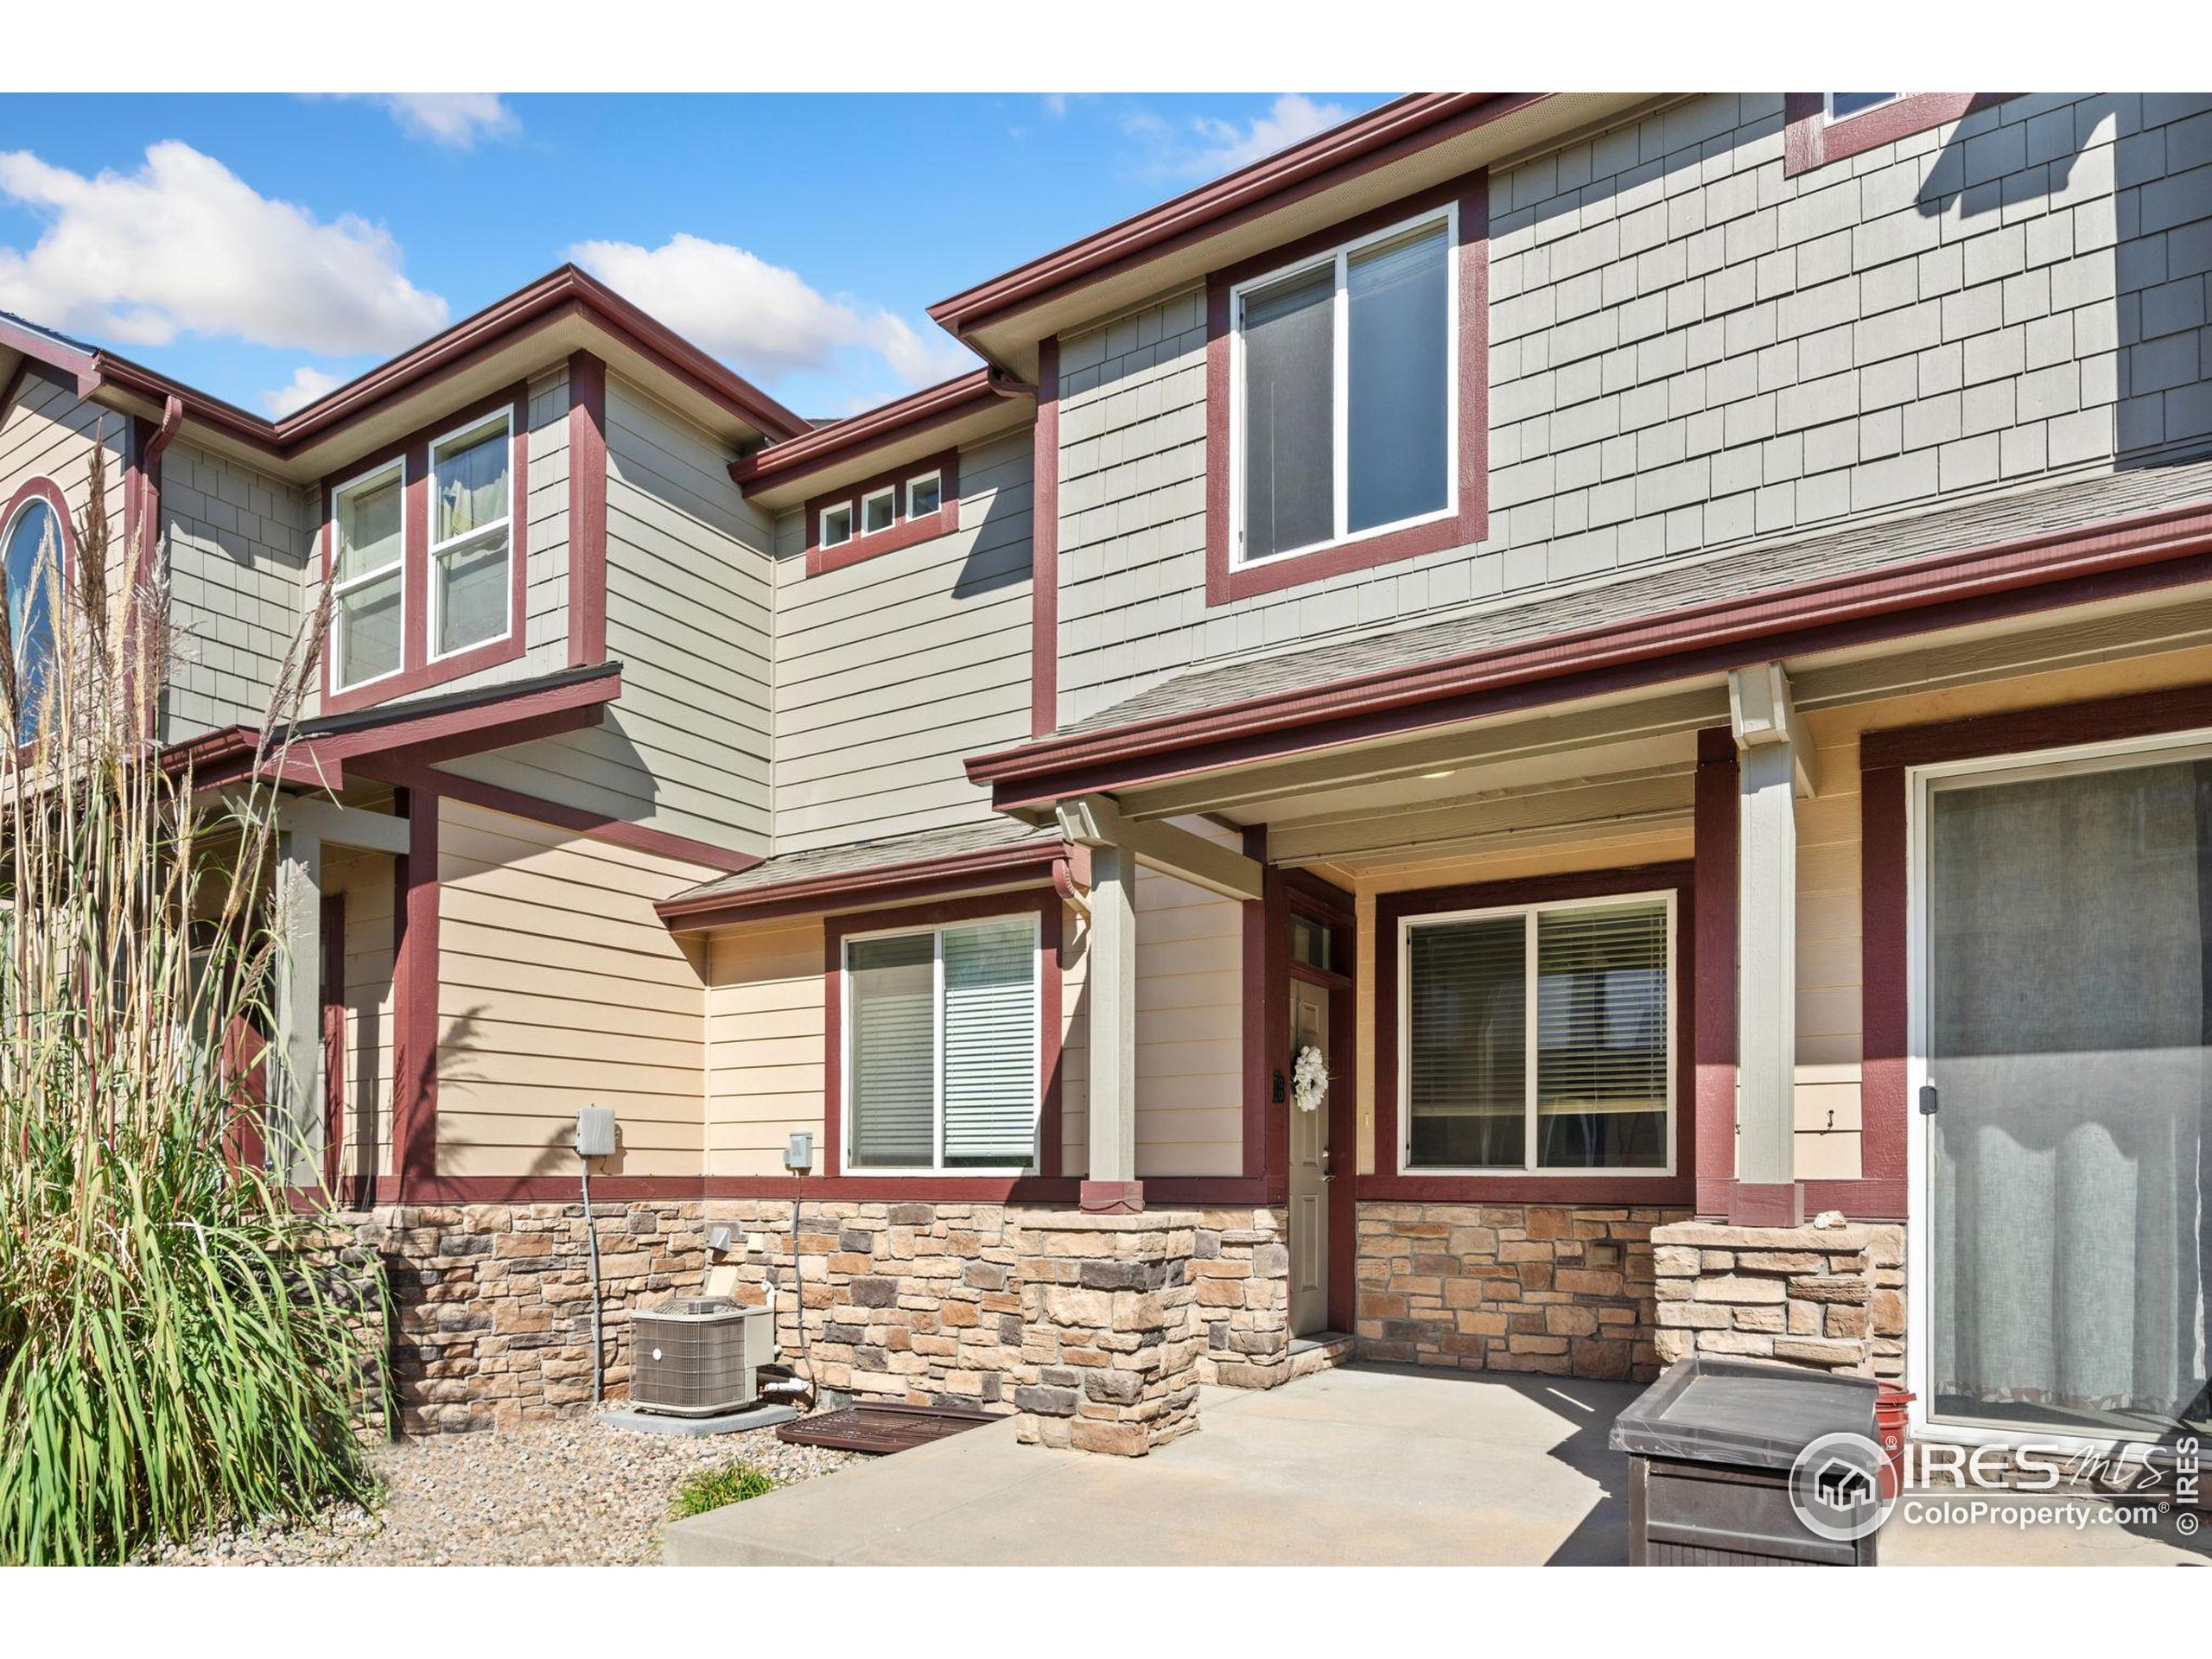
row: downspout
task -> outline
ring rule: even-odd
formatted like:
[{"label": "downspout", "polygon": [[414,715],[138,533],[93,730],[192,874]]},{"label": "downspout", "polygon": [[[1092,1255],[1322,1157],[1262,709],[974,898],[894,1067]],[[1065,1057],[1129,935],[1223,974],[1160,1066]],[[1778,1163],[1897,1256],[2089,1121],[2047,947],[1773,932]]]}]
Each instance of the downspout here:
[{"label": "downspout", "polygon": [[[129,590],[126,594],[124,636],[126,686],[138,677],[143,600],[149,589],[159,539],[162,458],[181,428],[184,410],[181,397],[171,393],[165,399],[162,417],[139,457],[136,532],[131,554]],[[146,715],[149,732],[152,731],[159,711],[152,706],[150,690]]]}]

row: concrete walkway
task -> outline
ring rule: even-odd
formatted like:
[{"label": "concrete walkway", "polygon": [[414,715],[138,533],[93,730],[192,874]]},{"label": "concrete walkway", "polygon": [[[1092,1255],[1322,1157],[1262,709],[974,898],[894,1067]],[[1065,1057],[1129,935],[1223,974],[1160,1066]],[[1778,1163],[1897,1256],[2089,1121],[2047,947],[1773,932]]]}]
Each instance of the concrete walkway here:
[{"label": "concrete walkway", "polygon": [[[672,1565],[1446,1565],[1623,1564],[1627,1555],[1626,1460],[1605,1446],[1613,1416],[1641,1390],[1632,1384],[1449,1376],[1365,1367],[1326,1372],[1267,1392],[1207,1389],[1198,1431],[1144,1459],[1128,1460],[1019,1446],[1009,1421],[668,1527],[663,1558]],[[2176,1548],[2107,1529],[2031,1541],[1997,1529],[1893,1527],[1884,1539],[1885,1560],[1904,1562],[2172,1561],[2196,1559]]]}]

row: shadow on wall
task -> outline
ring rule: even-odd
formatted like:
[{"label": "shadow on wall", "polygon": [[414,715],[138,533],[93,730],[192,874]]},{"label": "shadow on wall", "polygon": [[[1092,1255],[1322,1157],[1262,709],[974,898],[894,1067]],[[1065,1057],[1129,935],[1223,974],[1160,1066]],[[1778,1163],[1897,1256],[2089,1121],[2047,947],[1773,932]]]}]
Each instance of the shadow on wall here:
[{"label": "shadow on wall", "polygon": [[[1964,394],[1985,405],[1967,430],[2002,431],[2006,476],[2110,456],[2124,467],[2154,466],[2212,444],[2212,384],[2206,380],[2207,270],[2212,270],[2212,94],[2108,94],[2037,109],[2037,94],[1968,115],[1935,155],[1916,201],[1922,215],[1968,223],[2001,215],[2002,232],[1964,242],[1964,259],[2003,270],[2001,331],[1971,337],[1987,323],[1957,315],[1978,302],[1974,292],[1943,293],[1943,341],[1965,339]],[[1923,258],[1923,303],[1958,282]]]}]

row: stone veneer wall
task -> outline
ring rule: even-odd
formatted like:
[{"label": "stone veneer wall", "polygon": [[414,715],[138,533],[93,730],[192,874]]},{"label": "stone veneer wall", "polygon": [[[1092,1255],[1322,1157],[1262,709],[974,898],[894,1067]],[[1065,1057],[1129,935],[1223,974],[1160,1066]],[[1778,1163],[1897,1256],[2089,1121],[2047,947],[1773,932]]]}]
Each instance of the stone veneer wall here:
[{"label": "stone veneer wall", "polygon": [[1197,1363],[1199,1379],[1205,1382],[1242,1388],[1270,1388],[1289,1379],[1289,1255],[1286,1241],[1287,1211],[1262,1208],[1201,1211],[1198,1214],[1192,1273],[1196,1285],[1192,1317],[1205,1341]]},{"label": "stone veneer wall", "polygon": [[[386,1322],[400,1428],[410,1434],[511,1427],[584,1409],[591,1404],[591,1306],[587,1237],[580,1204],[395,1206],[341,1217],[360,1245],[382,1257],[391,1304]],[[625,1392],[629,1374],[628,1312],[698,1287],[705,1262],[699,1205],[674,1200],[594,1204],[600,1236],[606,1385],[610,1396]]]},{"label": "stone veneer wall", "polygon": [[[1014,1389],[1025,1376],[1020,1241],[1006,1205],[973,1203],[900,1203],[804,1199],[800,1221],[798,1263],[808,1358],[819,1385],[873,1398],[1012,1409]],[[791,1209],[788,1200],[709,1200],[705,1216],[738,1227],[741,1248],[731,1258],[738,1271],[741,1300],[760,1300],[772,1278],[777,1287],[779,1338],[786,1361],[798,1357],[798,1331],[790,1319]],[[765,1249],[745,1250],[746,1236],[758,1234]]]},{"label": "stone veneer wall", "polygon": [[1369,1202],[1357,1205],[1357,1349],[1361,1358],[1464,1369],[1606,1378],[1644,1378],[1656,1375],[1660,1360],[1651,1240],[1655,1228],[1682,1218],[1686,1211],[1657,1207]]},{"label": "stone veneer wall", "polygon": [[1904,1370],[1904,1230],[1901,1226],[1849,1224],[1829,1228],[1745,1228],[1692,1222],[1667,1227],[1654,1235],[1660,1354],[1667,1363],[1700,1352],[1763,1358],[1901,1382]]}]

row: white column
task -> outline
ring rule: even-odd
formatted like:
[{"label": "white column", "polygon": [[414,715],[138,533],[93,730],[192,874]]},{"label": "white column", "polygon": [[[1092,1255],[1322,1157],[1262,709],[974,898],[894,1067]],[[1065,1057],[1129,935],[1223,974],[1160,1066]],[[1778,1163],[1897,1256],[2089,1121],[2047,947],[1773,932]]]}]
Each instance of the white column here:
[{"label": "white column", "polygon": [[321,1180],[324,1142],[321,973],[321,839],[314,830],[288,825],[278,831],[276,851],[276,924],[283,951],[276,966],[275,1009],[277,1039],[268,1071],[270,1102],[266,1131],[271,1173],[290,1183],[310,1185]]},{"label": "white column", "polygon": [[1128,848],[1110,843],[1093,845],[1085,982],[1089,1008],[1088,1183],[1128,1186],[1135,1184],[1135,1051],[1136,933],[1135,918],[1135,858]]},{"label": "white column", "polygon": [[1812,755],[1779,663],[1735,671],[1730,676],[1732,723],[1739,752],[1738,1084],[1736,1178],[1740,1185],[1785,1188],[1794,1182],[1796,844],[1794,800],[1814,792]]}]

